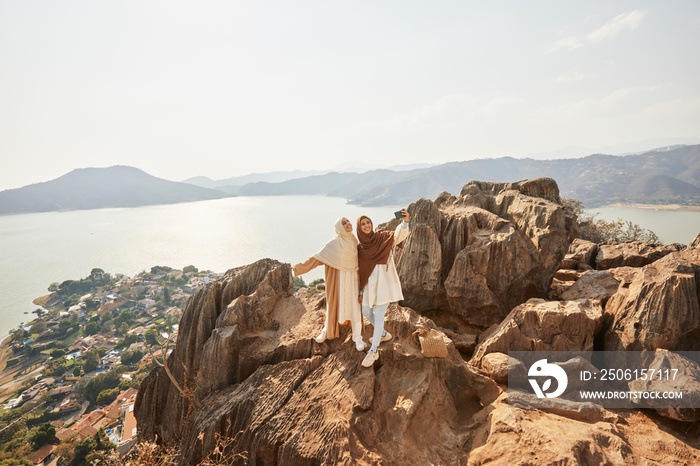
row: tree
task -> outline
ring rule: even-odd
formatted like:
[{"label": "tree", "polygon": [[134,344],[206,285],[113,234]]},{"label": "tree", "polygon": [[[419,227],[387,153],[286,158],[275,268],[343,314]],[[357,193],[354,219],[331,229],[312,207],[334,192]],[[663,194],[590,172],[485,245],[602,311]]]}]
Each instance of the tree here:
[{"label": "tree", "polygon": [[156,336],[156,332],[153,329],[149,330],[145,333],[145,340],[147,345],[149,346],[153,346],[158,344],[158,342]]},{"label": "tree", "polygon": [[306,287],[306,285],[302,277],[293,277],[293,290],[296,291],[302,288]]},{"label": "tree", "polygon": [[111,389],[118,386],[120,382],[120,376],[114,370],[100,375],[89,381],[85,386],[83,393],[83,398],[88,401],[93,405],[96,404],[98,395],[104,390]]},{"label": "tree", "polygon": [[164,287],[163,296],[163,301],[166,305],[170,305],[171,303],[171,299],[170,294],[167,287]]},{"label": "tree", "polygon": [[104,284],[103,281],[104,275],[105,273],[103,269],[97,268],[93,268],[91,272],[89,277],[92,282],[93,286],[93,287]]},{"label": "tree", "polygon": [[183,268],[183,273],[187,274],[188,273],[197,273],[198,271],[198,269],[193,265],[188,265]]},{"label": "tree", "polygon": [[44,423],[39,427],[34,430],[29,439],[33,449],[36,450],[42,446],[55,440],[55,436],[56,430],[54,426],[49,423]]},{"label": "tree", "polygon": [[138,350],[132,351],[134,352],[129,351],[125,351],[121,353],[120,359],[122,364],[127,365],[131,365],[136,363],[141,360],[144,355],[143,351]]},{"label": "tree", "polygon": [[60,286],[58,282],[54,282],[50,284],[48,288],[48,291],[52,293],[60,291],[59,290],[59,286]]},{"label": "tree", "polygon": [[91,348],[85,355],[85,360],[83,364],[83,371],[87,374],[95,370],[99,366],[100,360],[99,354],[97,350]]},{"label": "tree", "polygon": [[118,333],[122,335],[126,335],[129,330],[129,325],[125,322],[124,322],[119,326],[118,331]]},{"label": "tree", "polygon": [[120,391],[118,386],[111,389],[107,389],[100,392],[96,400],[98,406],[102,406],[111,404],[117,397]]},{"label": "tree", "polygon": [[65,334],[71,326],[71,323],[69,319],[64,318],[60,321],[58,327],[60,335],[61,334]]},{"label": "tree", "polygon": [[39,334],[43,332],[47,329],[47,325],[46,322],[40,320],[33,325],[30,330],[30,334]]},{"label": "tree", "polygon": [[100,330],[101,327],[99,323],[92,321],[94,322],[89,322],[84,328],[84,334],[87,335],[92,335],[97,334]]}]

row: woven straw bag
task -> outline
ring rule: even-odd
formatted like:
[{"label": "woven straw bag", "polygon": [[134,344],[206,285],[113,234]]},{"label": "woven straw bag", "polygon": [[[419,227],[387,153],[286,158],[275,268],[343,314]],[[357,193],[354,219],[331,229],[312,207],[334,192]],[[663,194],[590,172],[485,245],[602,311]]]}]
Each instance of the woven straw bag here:
[{"label": "woven straw bag", "polygon": [[426,357],[439,357],[443,358],[447,356],[447,347],[441,333],[433,329],[418,329],[412,335],[413,339],[420,345],[422,354]]}]

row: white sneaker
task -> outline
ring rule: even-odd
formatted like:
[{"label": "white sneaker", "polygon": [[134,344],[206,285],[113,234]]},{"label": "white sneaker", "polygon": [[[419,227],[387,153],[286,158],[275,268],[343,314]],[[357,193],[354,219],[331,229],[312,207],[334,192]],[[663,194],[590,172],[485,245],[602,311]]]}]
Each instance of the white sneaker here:
[{"label": "white sneaker", "polygon": [[315,339],[315,341],[319,343],[323,343],[326,339],[326,333],[324,329]]},{"label": "white sneaker", "polygon": [[378,352],[375,352],[370,349],[367,353],[361,364],[364,367],[371,367],[374,363],[375,361],[379,359],[379,357]]},{"label": "white sneaker", "polygon": [[[381,337],[380,342],[380,343],[383,342],[391,340],[394,337],[387,331],[385,331],[385,335]],[[371,345],[372,343],[373,345],[373,337],[370,337],[369,341]]]},{"label": "white sneaker", "polygon": [[363,351],[365,348],[365,343],[363,342],[364,341],[360,339],[355,341],[356,349],[359,351]]}]

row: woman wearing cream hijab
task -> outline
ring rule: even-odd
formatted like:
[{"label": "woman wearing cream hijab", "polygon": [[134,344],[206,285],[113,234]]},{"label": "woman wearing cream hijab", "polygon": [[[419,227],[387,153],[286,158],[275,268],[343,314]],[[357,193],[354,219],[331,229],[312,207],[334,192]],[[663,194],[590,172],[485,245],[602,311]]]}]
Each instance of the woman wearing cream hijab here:
[{"label": "woman wearing cream hijab", "polygon": [[361,336],[362,326],[362,320],[361,309],[357,299],[359,291],[358,274],[358,260],[357,247],[358,241],[352,232],[352,225],[348,219],[343,217],[335,223],[335,231],[337,236],[326,244],[323,249],[310,258],[305,262],[297,264],[292,267],[295,276],[299,276],[321,265],[325,265],[326,307],[325,325],[321,333],[316,337],[316,341],[321,343],[327,339],[333,339],[339,337],[339,324],[350,324],[352,329],[352,337],[358,351],[363,351],[365,346]]}]

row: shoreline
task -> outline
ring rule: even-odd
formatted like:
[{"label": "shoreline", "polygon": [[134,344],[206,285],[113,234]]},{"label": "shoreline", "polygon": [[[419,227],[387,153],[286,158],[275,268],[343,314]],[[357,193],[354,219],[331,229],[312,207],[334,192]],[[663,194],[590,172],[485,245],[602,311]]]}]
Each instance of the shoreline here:
[{"label": "shoreline", "polygon": [[[658,210],[681,211],[700,212],[700,206],[692,206],[673,204],[658,205],[654,204],[632,204],[616,203],[602,206],[597,208],[624,208],[635,209]],[[586,210],[595,210],[595,208],[591,209]]]}]

